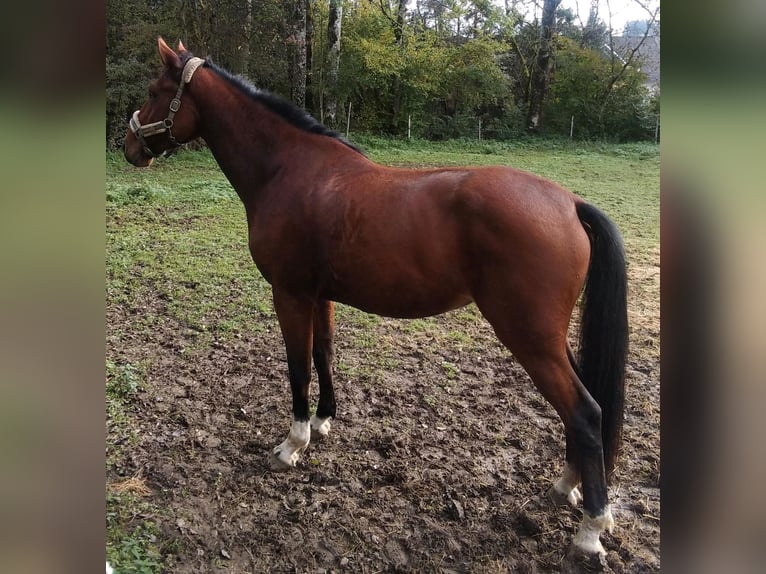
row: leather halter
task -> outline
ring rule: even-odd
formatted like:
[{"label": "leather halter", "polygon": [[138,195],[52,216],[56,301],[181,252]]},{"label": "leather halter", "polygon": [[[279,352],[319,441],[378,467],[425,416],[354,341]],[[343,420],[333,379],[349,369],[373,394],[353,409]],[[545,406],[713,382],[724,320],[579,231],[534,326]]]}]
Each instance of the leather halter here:
[{"label": "leather halter", "polygon": [[[181,144],[175,138],[172,133],[173,119],[180,108],[181,104],[181,98],[185,85],[190,82],[195,71],[206,61],[201,58],[193,57],[188,60],[183,69],[181,81],[175,96],[170,102],[168,116],[163,120],[144,125],[141,125],[139,118],[139,110],[135,111],[130,119],[129,126],[143,147],[144,152],[151,157],[167,156],[174,152]],[[169,140],[172,147],[160,153],[155,153],[149,146],[145,138],[163,133],[168,132]]]}]

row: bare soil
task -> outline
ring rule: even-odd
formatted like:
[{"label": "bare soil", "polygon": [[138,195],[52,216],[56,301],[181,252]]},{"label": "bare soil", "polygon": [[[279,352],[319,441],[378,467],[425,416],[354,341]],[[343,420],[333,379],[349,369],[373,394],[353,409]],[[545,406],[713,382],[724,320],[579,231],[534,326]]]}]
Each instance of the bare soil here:
[{"label": "bare soil", "polygon": [[[583,564],[566,559],[569,545],[581,518],[581,509],[555,508],[545,494],[563,467],[564,441],[560,419],[474,309],[453,312],[413,329],[406,321],[381,319],[360,326],[339,317],[336,334],[338,415],[327,440],[310,446],[294,471],[272,474],[266,461],[272,448],[286,437],[290,422],[290,396],[281,336],[274,318],[252,317],[259,330],[199,345],[202,333],[171,318],[162,299],[144,301],[133,307],[108,305],[108,357],[117,362],[147,365],[142,390],[135,404],[136,443],[125,448],[127,455],[109,471],[109,484],[138,476],[161,511],[150,518],[161,525],[162,546],[175,555],[170,572],[556,572],[595,568],[618,573],[659,571],[659,253],[650,253],[640,265],[631,265],[631,349],[627,374],[627,401],[623,450],[610,492],[616,529],[601,537],[608,554],[604,564]],[[144,308],[162,317],[153,329],[131,330],[132,319]]]}]

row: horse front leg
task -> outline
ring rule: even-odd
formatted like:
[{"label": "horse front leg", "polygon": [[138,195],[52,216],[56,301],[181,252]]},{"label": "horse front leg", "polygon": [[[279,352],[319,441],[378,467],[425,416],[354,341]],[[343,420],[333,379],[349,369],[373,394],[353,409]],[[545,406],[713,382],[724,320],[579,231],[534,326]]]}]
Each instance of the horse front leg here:
[{"label": "horse front leg", "polygon": [[311,298],[291,295],[275,288],[273,293],[275,308],[285,343],[292,400],[293,421],[287,438],[272,450],[269,461],[271,469],[279,472],[296,466],[301,454],[310,443],[309,405],[309,385],[311,373],[312,321],[314,302]]},{"label": "horse front leg", "polygon": [[314,309],[313,326],[313,344],[312,355],[318,378],[319,386],[319,398],[316,413],[310,420],[311,440],[318,440],[327,436],[330,430],[331,423],[330,418],[336,417],[336,406],[332,376],[332,367],[334,356],[333,338],[334,334],[334,303],[326,300],[318,300]]}]

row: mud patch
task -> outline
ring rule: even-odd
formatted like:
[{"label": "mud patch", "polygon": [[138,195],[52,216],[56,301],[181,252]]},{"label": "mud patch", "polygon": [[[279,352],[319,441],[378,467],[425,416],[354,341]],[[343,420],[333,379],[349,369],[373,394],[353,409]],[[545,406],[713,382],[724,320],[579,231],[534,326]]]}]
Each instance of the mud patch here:
[{"label": "mud patch", "polygon": [[[290,402],[282,342],[275,324],[253,336],[196,344],[194,333],[162,310],[163,301],[145,301],[145,307],[160,311],[152,329],[130,330],[124,322],[125,308],[109,306],[109,355],[114,362],[146,365],[144,389],[134,401],[136,442],[121,461],[109,470],[108,481],[116,483],[139,474],[164,512],[155,518],[174,553],[172,572],[374,572],[559,572],[566,569],[566,553],[580,518],[580,510],[555,509],[544,494],[562,469],[564,444],[561,423],[522,370],[494,338],[489,326],[472,311],[451,313],[405,337],[406,321],[380,320],[371,326],[352,321],[338,326],[336,382],[339,410],[328,439],[310,446],[295,471],[279,475],[268,471],[267,455],[289,432]],[[607,568],[615,572],[659,571],[659,413],[658,358],[654,350],[656,324],[638,322],[632,341],[623,452],[610,494],[617,527],[614,534],[601,536],[608,553]],[[361,337],[373,338],[375,352],[358,343]]]}]

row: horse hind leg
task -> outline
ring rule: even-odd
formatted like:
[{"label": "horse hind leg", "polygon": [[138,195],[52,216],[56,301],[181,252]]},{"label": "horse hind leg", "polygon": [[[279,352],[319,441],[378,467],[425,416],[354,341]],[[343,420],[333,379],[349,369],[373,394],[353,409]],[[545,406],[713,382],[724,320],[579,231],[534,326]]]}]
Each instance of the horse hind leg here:
[{"label": "horse hind leg", "polygon": [[578,471],[582,479],[582,500],[584,512],[582,524],[573,541],[575,547],[587,554],[606,554],[599,537],[604,530],[611,531],[614,525],[608,500],[601,437],[601,409],[582,384],[565,357],[556,358],[543,354],[541,358],[517,357],[527,370],[536,386],[557,411],[564,424],[567,441],[567,460],[562,477],[553,483],[553,490],[565,497],[569,504],[580,503],[580,494],[577,489]]},{"label": "horse hind leg", "polygon": [[[566,433],[566,456],[564,468],[560,477],[554,481],[548,492],[548,496],[555,505],[559,506],[566,506],[577,507],[582,501],[582,494],[578,486],[580,482],[580,470],[575,438],[571,433]],[[571,366],[579,378],[578,366],[573,351],[568,343],[566,349],[567,357]]]},{"label": "horse hind leg", "polygon": [[579,503],[579,493],[576,489],[579,474],[582,479],[582,500],[584,511],[582,524],[573,541],[574,548],[587,555],[606,554],[599,537],[604,530],[612,531],[614,523],[608,502],[601,435],[601,409],[581,382],[567,353],[566,336],[568,321],[539,309],[537,315],[532,315],[533,305],[519,305],[515,310],[524,309],[520,313],[506,306],[496,308],[481,298],[477,298],[477,304],[494,329],[499,338],[526,370],[537,388],[554,408],[563,422],[567,441],[567,463],[562,477],[554,483],[554,489],[570,503]]}]

